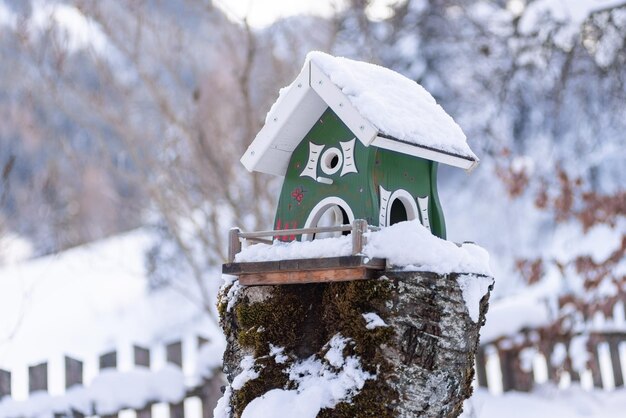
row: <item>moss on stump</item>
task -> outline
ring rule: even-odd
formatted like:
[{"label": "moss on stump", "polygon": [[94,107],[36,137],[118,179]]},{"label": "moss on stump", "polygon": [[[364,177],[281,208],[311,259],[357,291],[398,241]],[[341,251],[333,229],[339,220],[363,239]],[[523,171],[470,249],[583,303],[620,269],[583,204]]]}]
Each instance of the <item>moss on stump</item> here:
[{"label": "moss on stump", "polygon": [[[480,316],[477,324],[470,318],[455,274],[439,275],[433,273],[389,271],[375,280],[297,285],[243,287],[236,292],[231,288],[224,289],[219,300],[221,321],[228,343],[224,358],[224,371],[230,383],[241,372],[240,363],[244,356],[253,355],[258,378],[247,381],[239,390],[232,390],[230,404],[233,417],[239,417],[249,402],[273,389],[294,389],[294,382],[290,381],[287,369],[290,364],[313,356],[323,359],[332,336],[339,334],[352,342],[344,347],[344,356],[357,356],[364,371],[376,375],[375,379],[367,380],[361,390],[347,402],[340,402],[333,408],[322,409],[317,417],[456,417],[461,413],[463,400],[471,395],[472,387],[474,356],[478,343],[478,334],[487,309],[489,293],[480,300]],[[374,312],[388,325],[368,329],[363,314]],[[272,347],[280,347],[284,356],[281,362],[271,353]]]}]

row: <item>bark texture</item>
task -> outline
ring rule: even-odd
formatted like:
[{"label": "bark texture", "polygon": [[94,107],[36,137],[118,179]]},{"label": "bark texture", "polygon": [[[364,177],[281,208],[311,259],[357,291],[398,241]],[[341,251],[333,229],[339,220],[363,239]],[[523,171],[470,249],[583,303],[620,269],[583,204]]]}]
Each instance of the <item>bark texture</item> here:
[{"label": "bark texture", "polygon": [[[365,371],[376,375],[375,379],[367,380],[359,393],[348,402],[339,403],[333,408],[322,409],[317,417],[456,417],[461,413],[463,401],[471,395],[474,372],[474,356],[478,346],[479,333],[488,305],[489,291],[481,298],[479,320],[475,323],[470,316],[455,274],[442,275],[422,272],[387,271],[377,279],[347,282],[298,285],[238,287],[237,283],[223,291],[220,300],[221,319],[228,343],[224,358],[224,371],[230,383],[241,371],[240,364],[244,356],[253,355],[258,366],[259,377],[249,381],[238,389],[228,388],[232,417],[239,417],[247,404],[255,398],[274,388],[294,389],[285,371],[289,363],[313,356],[323,359],[328,341],[338,333],[353,341],[344,354],[359,357]],[[377,313],[388,326],[367,329],[363,313]],[[282,347],[289,360],[278,365],[270,353],[270,346]],[[475,280],[485,280],[477,275]]]}]

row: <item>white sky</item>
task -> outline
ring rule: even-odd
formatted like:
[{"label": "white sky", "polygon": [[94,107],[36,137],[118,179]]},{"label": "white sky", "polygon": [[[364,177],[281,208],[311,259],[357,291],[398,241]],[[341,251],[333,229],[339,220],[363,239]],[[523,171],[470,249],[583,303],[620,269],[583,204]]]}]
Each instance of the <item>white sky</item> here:
[{"label": "white sky", "polygon": [[300,14],[312,14],[324,16],[331,16],[338,4],[342,0],[214,0],[214,4],[223,10],[235,20],[241,20],[247,16],[249,25],[256,27],[263,27],[268,25],[280,18]]},{"label": "white sky", "polygon": [[[241,22],[245,16],[251,26],[261,28],[269,25],[278,19],[299,14],[310,14],[328,17],[345,7],[345,0],[213,0],[215,5],[224,11],[232,20]],[[85,43],[85,23],[81,14],[71,6],[60,4],[52,4],[45,0],[36,0],[35,3],[38,14],[37,23],[41,24],[45,20],[51,16],[63,27],[73,29],[74,35],[79,37],[78,43]],[[382,19],[390,15],[389,5],[406,0],[374,0],[367,9],[366,13],[370,19]],[[4,2],[0,0],[0,25],[15,25],[16,18],[6,6]]]},{"label": "white sky", "polygon": [[[214,4],[221,8],[234,20],[240,21],[247,16],[249,25],[256,27],[263,27],[270,24],[277,19],[299,14],[312,14],[322,16],[329,16],[344,7],[345,3],[343,0],[214,0]],[[387,5],[393,3],[398,0],[376,0],[367,12],[370,18],[383,18],[388,11]]]}]

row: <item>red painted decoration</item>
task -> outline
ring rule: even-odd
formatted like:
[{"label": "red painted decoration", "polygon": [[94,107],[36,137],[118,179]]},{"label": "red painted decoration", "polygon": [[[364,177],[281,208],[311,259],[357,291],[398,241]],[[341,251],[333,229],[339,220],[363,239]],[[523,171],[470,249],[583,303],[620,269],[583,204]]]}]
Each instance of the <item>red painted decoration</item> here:
[{"label": "red painted decoration", "polygon": [[302,201],[304,196],[304,189],[300,187],[297,187],[291,192],[291,196],[298,202],[299,205]]}]

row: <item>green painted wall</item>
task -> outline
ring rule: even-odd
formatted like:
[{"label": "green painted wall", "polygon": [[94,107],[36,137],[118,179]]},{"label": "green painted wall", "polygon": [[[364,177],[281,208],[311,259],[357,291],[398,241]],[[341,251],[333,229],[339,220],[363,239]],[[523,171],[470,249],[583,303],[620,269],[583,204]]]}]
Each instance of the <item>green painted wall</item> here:
[{"label": "green painted wall", "polygon": [[443,210],[439,199],[437,185],[437,177],[438,163],[430,160],[431,173],[430,177],[431,189],[429,211],[431,222],[431,226],[433,234],[443,239],[446,239],[447,235]]},{"label": "green painted wall", "polygon": [[[317,166],[317,175],[332,180],[332,184],[321,183],[308,176],[300,176],[309,160],[309,142],[325,146],[321,153],[332,146],[341,149],[339,142],[351,141],[355,136],[329,107],[293,152],[285,177],[279,201],[274,225],[275,229],[302,228],[314,207],[324,198],[335,196],[342,198],[351,208],[355,217],[365,219],[369,224],[379,225],[379,185],[392,192],[399,188],[405,189],[413,196],[429,196],[429,214],[432,231],[435,235],[445,238],[445,227],[436,189],[436,163],[419,158],[375,147],[364,147],[357,138],[354,147],[354,158],[358,173],[350,173],[340,176],[341,170],[331,175],[324,174],[320,168],[321,158]],[[298,237],[280,237],[288,241]]]},{"label": "green painted wall", "polygon": [[[436,177],[437,163],[420,158],[384,149],[372,147],[375,155],[375,161],[372,173],[372,183],[377,191],[380,184],[390,192],[401,189],[407,190],[413,197],[429,197],[429,220],[433,234],[445,239],[445,228],[443,214],[439,202],[436,186]],[[378,207],[376,214],[378,220]],[[378,205],[378,197],[376,200]]]}]

